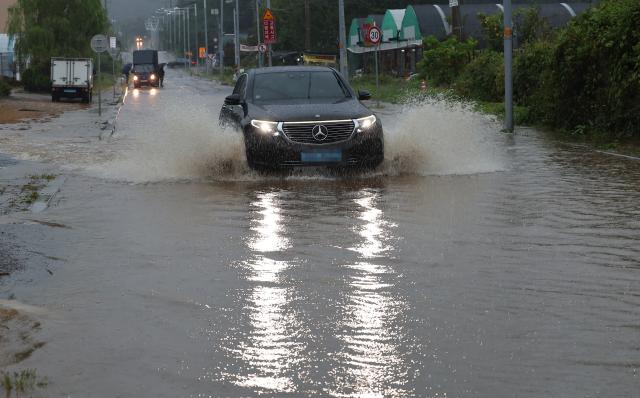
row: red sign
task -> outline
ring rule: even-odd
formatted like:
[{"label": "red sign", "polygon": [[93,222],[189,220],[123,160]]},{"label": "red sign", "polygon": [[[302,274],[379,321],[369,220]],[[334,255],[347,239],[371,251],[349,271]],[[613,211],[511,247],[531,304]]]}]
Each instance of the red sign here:
[{"label": "red sign", "polygon": [[368,31],[367,38],[368,41],[373,44],[376,45],[380,43],[382,37],[382,33],[380,29],[376,26],[371,26]]},{"label": "red sign", "polygon": [[275,17],[270,9],[266,9],[262,19],[263,25],[263,42],[266,44],[273,44],[277,42],[276,27],[276,21]]}]

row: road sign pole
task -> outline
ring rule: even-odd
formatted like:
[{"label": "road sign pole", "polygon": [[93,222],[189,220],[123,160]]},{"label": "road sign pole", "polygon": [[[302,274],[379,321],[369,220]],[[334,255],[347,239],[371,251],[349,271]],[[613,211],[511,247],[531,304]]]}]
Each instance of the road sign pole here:
[{"label": "road sign pole", "polygon": [[[100,82],[101,70],[101,53],[98,53],[98,72],[97,77],[98,83]],[[101,118],[101,107],[102,103],[101,98],[101,91],[99,87],[98,88],[98,93],[99,111],[99,115]]]},{"label": "road sign pole", "polygon": [[[261,38],[260,31],[261,27],[260,22],[260,9],[259,4],[260,0],[256,0],[256,22],[257,32],[256,30],[257,38],[257,46],[260,46],[261,42]],[[263,53],[259,51],[258,54],[258,66],[261,67],[263,66]]]},{"label": "road sign pole", "polygon": [[[92,37],[91,42],[91,47],[93,51],[97,54],[98,66],[98,71],[97,76],[98,84],[101,74],[101,54],[107,50],[109,46],[109,40],[106,36],[98,34]],[[98,89],[99,113],[99,117],[102,114],[101,109],[101,103],[102,105],[101,96],[101,91],[102,90]],[[94,87],[96,87],[96,83],[94,80]]]},{"label": "road sign pole", "polygon": [[346,41],[345,11],[344,6],[344,0],[339,0],[339,44],[340,66],[340,71],[345,78],[348,79],[348,66],[347,62]]},{"label": "road sign pole", "polygon": [[375,54],[375,69],[376,85],[377,95],[375,96],[379,97],[379,93],[380,89],[379,84],[379,59],[378,61],[379,55],[379,50],[380,44],[376,45]]},{"label": "road sign pole", "polygon": [[505,130],[512,133],[514,128],[513,115],[513,96],[512,61],[512,9],[511,0],[504,0],[503,9],[504,7],[504,51],[505,73]]},{"label": "road sign pole", "polygon": [[[272,44],[268,44],[268,66],[271,67],[273,66],[272,59]],[[271,9],[271,0],[267,0],[267,8],[270,9]]]},{"label": "road sign pole", "polygon": [[113,88],[113,97],[114,101],[116,97],[116,87],[115,68],[115,59],[116,58],[112,57],[112,70]]}]

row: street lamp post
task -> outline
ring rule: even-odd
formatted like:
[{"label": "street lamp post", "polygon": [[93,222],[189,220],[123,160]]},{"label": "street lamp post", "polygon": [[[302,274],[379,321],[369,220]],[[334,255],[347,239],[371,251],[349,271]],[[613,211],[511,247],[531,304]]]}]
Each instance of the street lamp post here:
[{"label": "street lamp post", "polygon": [[189,70],[191,70],[191,55],[192,57],[191,48],[191,38],[190,19],[190,15],[189,8],[185,9],[186,14],[187,38],[187,48],[186,55],[188,59]]},{"label": "street lamp post", "polygon": [[198,20],[197,7],[197,3],[193,3],[194,11],[194,22],[195,38],[196,58],[196,67],[199,68],[199,49],[198,28]]},{"label": "street lamp post", "polygon": [[203,5],[204,23],[205,45],[205,57],[206,55],[205,64],[205,68],[207,75],[209,71],[209,60],[208,55],[209,51],[208,38],[207,14],[207,0],[203,0]]},{"label": "street lamp post", "polygon": [[219,15],[220,13],[219,34],[219,42],[218,44],[219,48],[219,52],[220,74],[223,75],[224,73],[224,0],[220,0],[220,8]]},{"label": "street lamp post", "polygon": [[239,33],[240,35],[239,28],[239,0],[235,0],[234,21],[234,29],[235,51],[235,64],[238,71],[240,67],[240,44]]}]

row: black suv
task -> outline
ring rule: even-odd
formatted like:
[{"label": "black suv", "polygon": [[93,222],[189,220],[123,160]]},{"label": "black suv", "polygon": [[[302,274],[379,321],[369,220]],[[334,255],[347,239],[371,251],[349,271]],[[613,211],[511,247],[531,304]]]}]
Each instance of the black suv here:
[{"label": "black suv", "polygon": [[292,66],[255,69],[239,76],[232,95],[227,97],[220,113],[220,124],[237,127],[244,135],[248,165],[253,168],[282,168],[303,166],[376,167],[384,160],[384,143],[381,123],[373,113],[359,101],[370,99],[370,94],[363,91],[356,93],[339,73],[333,69],[325,67]]}]

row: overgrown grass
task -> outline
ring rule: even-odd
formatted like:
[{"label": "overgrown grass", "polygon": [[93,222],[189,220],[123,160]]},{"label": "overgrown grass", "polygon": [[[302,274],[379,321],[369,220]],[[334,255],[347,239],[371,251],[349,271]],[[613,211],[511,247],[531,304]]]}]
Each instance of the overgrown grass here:
[{"label": "overgrown grass", "polygon": [[364,90],[369,91],[372,95],[372,99],[395,104],[406,102],[409,99],[422,93],[420,86],[421,81],[418,79],[407,80],[383,75],[380,76],[379,85],[379,89],[376,85],[375,75],[364,75],[359,77],[355,77],[351,79],[351,85],[357,90]]},{"label": "overgrown grass", "polygon": [[0,385],[4,391],[5,398],[9,398],[14,397],[19,398],[36,390],[44,388],[48,385],[47,379],[38,376],[35,369],[26,369],[19,372],[8,373],[4,371],[0,372]]},{"label": "overgrown grass", "polygon": [[199,77],[214,81],[219,81],[222,85],[233,86],[235,85],[234,76],[234,72],[231,68],[226,68],[221,76],[219,69],[211,71],[207,74],[206,72],[193,70],[192,74]]},{"label": "overgrown grass", "polygon": [[0,77],[0,98],[9,96],[11,92],[11,85],[4,80],[4,79]]},{"label": "overgrown grass", "polygon": [[104,91],[110,89],[116,83],[119,76],[113,77],[111,74],[103,73],[96,77],[94,81],[94,95],[99,91]]},{"label": "overgrown grass", "polygon": [[[504,119],[505,115],[505,102],[484,102],[480,101],[475,103],[475,109],[480,112],[496,116],[500,119]],[[530,117],[530,113],[528,107],[514,105],[513,113],[514,115],[514,123],[517,125],[531,125],[533,122]]]}]

